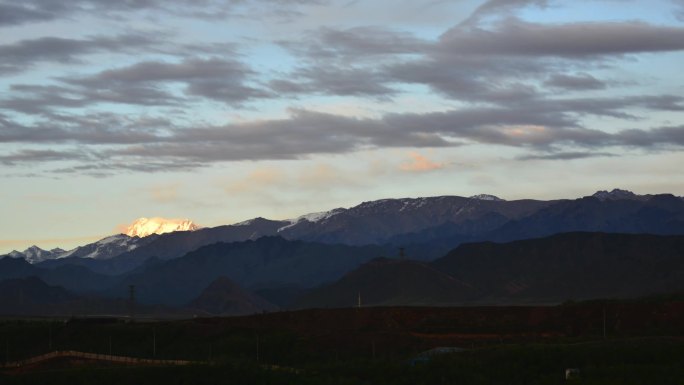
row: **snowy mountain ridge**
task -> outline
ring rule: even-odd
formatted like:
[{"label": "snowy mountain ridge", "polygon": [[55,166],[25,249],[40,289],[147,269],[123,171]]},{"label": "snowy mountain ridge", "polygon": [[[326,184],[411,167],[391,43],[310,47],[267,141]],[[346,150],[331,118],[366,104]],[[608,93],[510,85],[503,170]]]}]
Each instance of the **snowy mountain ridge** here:
[{"label": "snowy mountain ridge", "polygon": [[177,231],[193,231],[201,228],[202,227],[187,219],[169,219],[158,217],[147,218],[143,217],[138,219],[126,228],[123,234],[133,237],[145,237],[154,234],[162,234]]}]

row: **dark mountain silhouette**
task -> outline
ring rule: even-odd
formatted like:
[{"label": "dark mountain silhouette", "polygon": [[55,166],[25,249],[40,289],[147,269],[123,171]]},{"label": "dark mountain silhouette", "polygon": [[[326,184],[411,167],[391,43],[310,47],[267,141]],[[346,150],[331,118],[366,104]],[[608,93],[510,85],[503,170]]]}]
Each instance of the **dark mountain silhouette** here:
[{"label": "dark mountain silhouette", "polygon": [[[35,315],[69,317],[82,317],[121,316],[125,317],[129,315],[130,305],[129,301],[125,299],[109,299],[92,296],[77,295],[60,286],[49,285],[39,278],[34,276],[23,278],[17,278],[0,281],[0,315]],[[192,314],[185,310],[159,306],[151,306],[135,304],[135,315],[143,317],[188,317]]]},{"label": "dark mountain silhouette", "polygon": [[142,257],[138,255],[132,255],[125,253],[105,260],[89,258],[75,257],[71,257],[49,260],[36,264],[37,267],[53,269],[68,266],[80,266],[102,275],[115,276],[125,274],[149,263],[160,260],[155,257]]},{"label": "dark mountain silhouette", "polygon": [[471,286],[444,273],[425,263],[407,260],[380,258],[369,262],[348,273],[337,282],[311,290],[296,302],[292,307],[299,308],[324,307],[348,307],[357,306],[360,297],[361,306],[423,305],[453,305],[463,303],[473,298],[476,294]]},{"label": "dark mountain silhouette", "polygon": [[38,269],[22,258],[14,258],[8,256],[0,258],[0,280],[3,280],[15,278],[25,278],[36,274],[41,269]]},{"label": "dark mountain silhouette", "polygon": [[214,281],[196,298],[188,304],[189,308],[203,311],[213,315],[231,316],[244,315],[259,313],[266,311],[274,311],[279,308],[263,298],[242,288],[226,277],[219,277]]},{"label": "dark mountain silhouette", "polygon": [[631,199],[613,199],[601,200],[595,197],[587,197],[570,201],[560,201],[525,218],[512,221],[489,233],[480,237],[483,240],[505,241],[540,237],[559,233],[579,231],[623,233],[672,234],[684,234],[684,200],[669,194],[655,195],[643,200]]},{"label": "dark mountain silhouette", "polygon": [[142,302],[175,305],[184,305],[194,298],[213,281],[219,277],[226,276],[239,285],[252,290],[293,286],[307,288],[334,281],[347,272],[365,262],[383,254],[384,249],[378,246],[355,247],[344,245],[334,245],[296,241],[289,241],[279,237],[263,237],[255,241],[227,243],[218,243],[203,247],[180,258],[170,260],[160,264],[154,264],[136,274],[130,274],[108,292],[113,293],[121,293],[131,284],[136,285],[138,297]]},{"label": "dark mountain silhouette", "polygon": [[490,231],[478,232],[482,227],[476,227],[467,221],[462,223],[446,222],[414,232],[395,236],[388,240],[391,244],[404,246],[407,252],[414,258],[422,260],[434,260],[461,244],[469,242],[492,241],[502,242],[543,237],[554,234],[579,231],[592,232],[665,234],[684,234],[684,200],[668,194],[656,195],[638,195],[622,190],[614,190],[610,192],[599,192],[590,197],[573,200],[557,201],[525,217],[511,220],[501,220],[495,212],[478,219],[488,221],[493,225],[497,222],[501,225]]},{"label": "dark mountain silhouette", "polygon": [[48,285],[37,277],[33,276],[25,278],[17,278],[0,281],[0,312],[3,314],[48,314],[53,313],[56,305],[63,304],[77,299],[77,296],[70,293],[61,287]]},{"label": "dark mountain silhouette", "polygon": [[539,302],[555,302],[568,300],[612,297],[621,298],[642,296],[657,293],[678,291],[684,289],[684,236],[666,236],[635,234],[582,233],[566,233],[539,239],[524,240],[501,244],[488,242],[461,245],[447,255],[433,262],[435,268],[475,287],[482,294],[481,301],[497,303]]},{"label": "dark mountain silhouette", "polygon": [[42,268],[35,265],[32,265],[23,259],[6,257],[0,259],[0,280],[4,280],[16,278],[25,278],[34,276],[39,278],[48,284],[61,286],[71,291],[79,293],[87,293],[105,289],[113,284],[116,280],[115,278],[95,273],[82,266],[66,265],[52,269]]},{"label": "dark mountain silhouette", "polygon": [[413,261],[379,260],[368,263],[349,273],[337,282],[311,290],[295,302],[296,307],[322,307],[355,306],[356,295],[361,291],[362,301],[370,305],[496,304],[555,303],[571,300],[602,298],[630,298],[684,290],[684,236],[669,236],[634,234],[585,233],[565,233],[539,239],[524,240],[501,244],[490,242],[463,244],[442,258],[428,264]]},{"label": "dark mountain silhouette", "polygon": [[265,287],[254,289],[254,293],[281,308],[289,308],[293,303],[296,300],[306,293],[309,289],[293,284],[289,284],[287,285],[276,285],[269,287]]}]

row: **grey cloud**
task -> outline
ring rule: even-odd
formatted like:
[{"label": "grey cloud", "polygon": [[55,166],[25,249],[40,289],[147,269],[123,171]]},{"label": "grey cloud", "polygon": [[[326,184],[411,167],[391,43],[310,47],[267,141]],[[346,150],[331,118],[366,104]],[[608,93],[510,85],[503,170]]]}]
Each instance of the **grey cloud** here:
[{"label": "grey cloud", "polygon": [[676,146],[684,146],[684,125],[680,126],[661,127],[650,130],[641,130],[635,129],[625,130],[616,134],[616,137],[619,142],[629,146],[642,147],[650,147],[661,144]]},{"label": "grey cloud", "polygon": [[67,167],[62,167],[49,170],[51,174],[71,174],[75,173],[95,177],[108,177],[123,172],[136,172],[151,173],[160,172],[189,171],[203,166],[205,164],[194,163],[187,161],[182,162],[172,161],[158,161],[145,158],[144,159],[123,161],[110,161],[94,164],[93,163]]},{"label": "grey cloud", "polygon": [[350,96],[354,95],[384,97],[392,95],[397,92],[386,85],[389,79],[383,72],[353,67],[312,66],[312,67],[303,68],[290,74],[289,78],[297,80],[277,79],[272,81],[268,84],[276,93],[295,94],[311,93]]},{"label": "grey cloud", "polygon": [[[244,64],[234,60],[218,58],[201,59],[191,58],[179,62],[171,63],[156,61],[141,62],[127,67],[109,70],[83,77],[62,77],[60,85],[36,85],[16,84],[11,86],[12,94],[0,99],[0,109],[30,114],[48,115],[61,108],[81,108],[100,103],[113,103],[144,106],[172,106],[188,102],[190,97],[203,97],[233,105],[237,105],[253,99],[272,97],[270,93],[248,83],[254,72]],[[174,83],[184,84],[183,96],[172,92],[167,86]]]},{"label": "grey cloud", "polygon": [[31,125],[22,125],[11,121],[6,118],[0,118],[0,143],[23,143],[42,144],[69,143],[92,145],[115,144],[131,144],[162,141],[165,130],[173,128],[173,124],[168,120],[161,118],[153,118],[145,117],[131,118],[124,115],[110,114],[95,114],[88,116],[71,116],[53,115],[39,124]]},{"label": "grey cloud", "polygon": [[595,56],[620,55],[633,53],[675,51],[684,50],[684,28],[651,25],[640,21],[591,23],[547,24],[540,24],[525,22],[518,19],[506,19],[493,30],[457,27],[444,33],[439,40],[444,50],[457,55],[469,54],[474,55],[554,56],[570,58],[581,58]]},{"label": "grey cloud", "polygon": [[299,55],[307,57],[312,60],[335,59],[352,60],[356,61],[371,58],[375,59],[379,56],[388,55],[417,54],[425,51],[430,47],[431,43],[407,33],[374,26],[366,26],[346,29],[321,28],[314,31],[309,31],[304,39],[296,41],[280,41],[279,44]]},{"label": "grey cloud", "polygon": [[18,5],[10,3],[0,3],[0,26],[18,25],[23,23],[41,21],[53,19],[53,14],[38,9],[34,9],[23,5]]},{"label": "grey cloud", "polygon": [[519,9],[530,5],[534,5],[543,8],[547,7],[549,2],[546,0],[488,0],[477,8],[468,18],[461,23],[461,25],[475,25],[479,23],[481,19],[487,16],[495,15],[510,14]]},{"label": "grey cloud", "polygon": [[38,21],[47,21],[67,18],[77,14],[90,14],[98,16],[103,16],[113,13],[138,12],[147,10],[186,17],[203,18],[210,19],[219,17],[238,16],[241,9],[245,8],[253,12],[258,4],[264,8],[264,14],[293,13],[292,6],[324,3],[320,0],[170,0],[166,1],[158,0],[63,0],[59,1],[51,0],[22,0],[20,5],[16,5],[15,1],[7,0],[0,2],[0,26],[16,25]]},{"label": "grey cloud", "polygon": [[323,28],[313,31],[309,31],[304,39],[297,41],[282,41],[278,43],[303,59],[305,64],[285,76],[273,80],[268,84],[276,93],[293,94],[309,94],[313,93],[348,96],[367,96],[384,98],[397,93],[389,84],[393,81],[390,75],[379,63],[393,63],[407,55],[422,55],[429,49],[432,43],[418,38],[408,33],[372,26],[344,29]]},{"label": "grey cloud", "polygon": [[169,63],[157,61],[150,61],[138,63],[127,67],[104,71],[89,77],[62,79],[68,83],[90,89],[110,90],[115,92],[137,87],[145,91],[158,91],[157,86],[174,82],[186,84],[186,95],[200,96],[231,104],[238,104],[254,98],[270,96],[267,92],[252,86],[248,85],[249,78],[255,73],[243,63],[234,60],[221,58],[211,58],[205,59],[191,58],[175,63]]},{"label": "grey cloud", "polygon": [[516,159],[523,160],[559,160],[564,161],[569,160],[584,159],[598,157],[613,157],[617,155],[605,152],[557,152],[559,153],[538,154],[534,154],[522,156]]},{"label": "grey cloud", "polygon": [[[177,130],[169,141],[128,146],[110,152],[109,156],[128,158],[175,159],[179,162],[205,163],[237,160],[298,159],[314,154],[347,153],[363,149],[395,147],[432,147],[459,146],[468,143],[483,143],[537,149],[547,158],[568,159],[580,157],[578,152],[557,151],[565,146],[578,147],[595,150],[615,146],[627,146],[649,148],[656,146],[684,146],[684,130],[680,127],[660,128],[652,130],[627,130],[613,134],[577,126],[551,116],[517,116],[515,111],[499,111],[495,108],[423,114],[393,114],[380,119],[359,119],[305,111],[295,111],[289,119],[265,121],[216,127]],[[605,151],[585,151],[586,156],[593,154],[605,155]]]},{"label": "grey cloud", "polygon": [[546,70],[542,63],[534,62],[512,61],[507,62],[503,61],[495,62],[489,59],[468,57],[456,58],[435,57],[437,58],[388,66],[387,71],[390,78],[397,82],[423,84],[444,95],[457,99],[473,102],[507,103],[530,99],[538,96],[537,90],[534,86],[519,82],[529,73],[538,73]]},{"label": "grey cloud", "polygon": [[[524,159],[575,159],[587,156],[606,156],[606,148],[617,146],[650,149],[681,149],[684,145],[684,126],[662,127],[649,130],[626,130],[610,133],[583,127],[568,114],[541,107],[534,109],[474,108],[422,114],[392,114],[376,119],[361,119],[294,109],[289,118],[238,123],[221,126],[163,128],[164,118],[121,120],[111,117],[93,117],[68,124],[58,121],[42,127],[11,126],[5,122],[0,128],[0,141],[29,143],[33,145],[61,143],[85,144],[90,152],[86,164],[62,168],[60,172],[85,172],[156,171],[193,168],[216,162],[244,160],[299,159],[314,154],[331,154],[348,153],[365,149],[396,147],[435,147],[458,146],[476,143],[526,148],[535,151]],[[7,155],[1,160],[7,164],[38,161],[47,162],[70,160],[85,163],[78,151],[74,155],[46,152],[25,152]],[[644,103],[635,99],[623,103]]]},{"label": "grey cloud", "polygon": [[569,90],[597,90],[606,88],[606,83],[586,73],[582,73],[573,75],[559,74],[553,74],[546,80],[544,84],[551,87]]},{"label": "grey cloud", "polygon": [[229,76],[243,77],[250,71],[241,63],[230,60],[215,58],[209,59],[187,59],[179,63],[170,63],[154,61],[141,62],[127,67],[104,71],[93,77],[85,78],[81,81],[71,80],[75,83],[90,85],[100,82],[120,82],[125,83],[167,81],[189,81],[195,79],[218,78]]},{"label": "grey cloud", "polygon": [[112,37],[98,36],[87,39],[73,39],[54,37],[46,37],[28,40],[23,40],[10,44],[0,46],[0,57],[2,57],[2,64],[0,64],[0,75],[3,73],[24,71],[36,63],[45,62],[55,62],[68,63],[80,61],[80,55],[102,52],[130,52],[135,49],[152,46],[158,43],[156,39],[140,35],[127,34]]},{"label": "grey cloud", "polygon": [[19,84],[9,87],[13,92],[11,97],[0,99],[0,109],[8,110],[33,115],[50,115],[57,109],[65,108],[70,109],[81,108],[100,103],[115,103],[144,106],[177,105],[181,99],[152,85],[138,84],[123,85],[113,84],[106,88],[100,87],[44,86]]},{"label": "grey cloud", "polygon": [[[568,68],[578,69],[595,66],[617,56],[648,52],[684,50],[684,28],[654,26],[639,22],[552,24],[537,24],[524,22],[517,19],[507,19],[488,28],[458,26],[446,32],[422,59],[386,66],[387,71],[396,82],[408,82],[428,85],[434,90],[455,99],[498,104],[517,103],[521,101],[546,99],[551,96],[534,86],[542,75],[566,72]],[[580,73],[571,78],[567,75],[551,77],[548,86],[580,89],[597,88],[608,85],[600,79],[587,77]]]},{"label": "grey cloud", "polygon": [[[559,24],[540,24],[525,22],[513,17],[489,23],[484,27],[473,25],[459,25],[444,33],[437,42],[420,41],[409,34],[372,27],[355,28],[346,30],[322,29],[297,42],[280,42],[301,58],[305,65],[284,77],[273,80],[270,85],[276,92],[292,94],[316,92],[335,95],[381,96],[386,97],[396,94],[395,83],[410,83],[427,85],[436,92],[461,101],[504,105],[548,98],[554,94],[549,88],[573,90],[606,89],[610,83],[581,72],[627,54],[684,50],[684,28],[658,26],[635,21]],[[485,3],[474,13],[480,16],[505,13],[526,5],[547,6],[547,1],[522,0],[506,1],[493,0]],[[365,65],[365,58],[373,58],[372,65]],[[549,75],[545,84],[539,81]]]},{"label": "grey cloud", "polygon": [[194,142],[233,143],[248,152],[251,145],[257,158],[265,148],[279,156],[336,151],[346,152],[366,146],[376,147],[391,146],[435,146],[450,145],[460,140],[519,146],[547,146],[564,141],[586,146],[610,144],[617,136],[597,130],[583,128],[578,116],[589,115],[635,118],[622,111],[637,108],[648,109],[682,107],[684,98],[655,96],[656,97],[561,99],[521,103],[507,107],[472,107],[449,111],[424,114],[389,114],[380,119],[359,119],[294,109],[290,118],[278,120],[267,120],[213,127],[178,127],[165,118],[153,117],[135,119],[116,114],[101,114],[83,117],[52,114],[42,126],[24,126],[13,123],[6,117],[1,120],[0,142],[30,142],[71,141],[85,143],[109,143],[188,144]]},{"label": "grey cloud", "polygon": [[85,156],[77,150],[71,151],[39,150],[31,149],[25,149],[8,154],[0,155],[0,163],[10,166],[17,164],[53,162],[56,161],[84,160]]}]

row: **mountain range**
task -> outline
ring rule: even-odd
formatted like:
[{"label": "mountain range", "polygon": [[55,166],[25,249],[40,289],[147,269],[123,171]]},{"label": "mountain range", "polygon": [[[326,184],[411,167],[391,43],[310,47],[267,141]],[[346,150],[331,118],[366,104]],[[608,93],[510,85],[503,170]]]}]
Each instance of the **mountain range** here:
[{"label": "mountain range", "polygon": [[258,218],[231,225],[203,229],[188,220],[163,223],[142,218],[127,229],[130,234],[139,232],[150,223],[161,232],[178,226],[179,231],[149,235],[142,237],[120,234],[68,251],[56,249],[47,252],[35,246],[23,252],[14,251],[8,255],[15,257],[23,257],[33,263],[72,258],[67,262],[49,262],[50,266],[79,263],[73,257],[103,260],[119,257],[129,263],[115,263],[116,267],[83,261],[81,263],[101,272],[118,274],[135,267],[151,256],[163,259],[177,258],[202,246],[217,242],[231,242],[275,235],[288,239],[352,245],[383,244],[405,247],[415,259],[428,260],[435,259],[462,242],[493,240],[500,241],[531,238],[569,231],[590,231],[669,234],[683,233],[684,225],[684,199],[669,194],[651,195],[638,195],[625,190],[615,189],[611,191],[599,191],[590,196],[572,200],[520,200],[506,201],[491,195],[479,195],[471,197],[444,196],[421,198],[386,199],[362,203],[349,209],[339,208],[325,212],[309,214],[288,220],[273,220]]},{"label": "mountain range", "polygon": [[349,307],[357,305],[357,296],[361,296],[363,305],[371,306],[400,305],[438,305],[442,306],[463,305],[549,304],[572,300],[581,300],[597,298],[631,298],[661,293],[679,292],[684,290],[684,235],[668,236],[637,234],[579,233],[564,233],[543,238],[501,243],[487,242],[464,244],[431,263],[405,260],[377,259],[363,265],[337,281],[309,291],[293,305],[299,308],[322,307]]},{"label": "mountain range", "polygon": [[[130,285],[137,287],[137,301],[219,314],[271,310],[277,307],[356,306],[360,294],[362,304],[391,305],[554,302],[600,296],[631,296],[678,289],[679,261],[684,255],[675,235],[684,235],[684,199],[669,194],[641,195],[617,189],[571,200],[504,200],[488,194],[469,197],[449,196],[379,200],[285,220],[254,219],[230,225],[207,228],[196,228],[144,236],[117,234],[66,252],[60,249],[46,251],[34,246],[23,252],[13,252],[0,261],[0,280],[36,277],[49,285],[59,286],[74,294],[116,299],[126,296]],[[599,277],[608,277],[602,287]]]}]

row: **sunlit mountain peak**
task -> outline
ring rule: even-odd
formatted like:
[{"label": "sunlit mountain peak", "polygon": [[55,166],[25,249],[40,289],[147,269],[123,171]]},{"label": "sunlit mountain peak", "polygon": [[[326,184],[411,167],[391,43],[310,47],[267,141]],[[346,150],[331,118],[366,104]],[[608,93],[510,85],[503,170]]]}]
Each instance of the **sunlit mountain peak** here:
[{"label": "sunlit mountain peak", "polygon": [[193,231],[202,227],[187,219],[168,219],[159,217],[147,218],[142,217],[136,220],[129,226],[125,229],[123,233],[129,236],[145,237],[154,234],[162,234],[177,231]]}]

